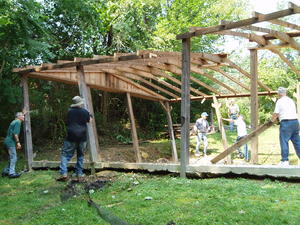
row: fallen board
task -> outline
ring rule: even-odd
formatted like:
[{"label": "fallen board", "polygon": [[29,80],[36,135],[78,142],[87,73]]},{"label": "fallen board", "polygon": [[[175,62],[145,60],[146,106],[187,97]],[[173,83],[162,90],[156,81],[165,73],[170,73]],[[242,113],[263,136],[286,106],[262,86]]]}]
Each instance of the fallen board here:
[{"label": "fallen board", "polygon": [[[300,178],[300,166],[295,166],[279,167],[275,165],[222,165],[218,164],[208,165],[201,165],[191,164],[187,166],[187,173],[191,174],[206,173],[219,175],[231,173],[233,174],[240,175],[245,174],[257,176],[267,176],[279,178]],[[114,162],[95,162],[95,169],[117,169],[140,170],[145,170],[150,172],[161,171],[171,172],[176,173],[180,173],[180,164],[176,163],[136,163]],[[32,168],[58,168],[60,163],[59,161],[33,161]],[[74,167],[76,162],[70,162],[70,167]],[[84,167],[89,168],[90,164],[85,162]]]}]

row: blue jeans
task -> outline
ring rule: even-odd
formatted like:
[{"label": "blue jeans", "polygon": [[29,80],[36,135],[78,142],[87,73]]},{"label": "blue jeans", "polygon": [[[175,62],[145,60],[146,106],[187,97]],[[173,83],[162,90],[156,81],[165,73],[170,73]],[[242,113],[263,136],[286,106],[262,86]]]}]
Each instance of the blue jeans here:
[{"label": "blue jeans", "polygon": [[64,143],[61,154],[60,174],[64,176],[66,176],[68,171],[67,168],[68,163],[74,155],[76,149],[77,157],[77,162],[75,166],[75,173],[80,176],[81,175],[83,175],[83,168],[84,154],[86,147],[86,142],[72,142],[65,140]]},{"label": "blue jeans", "polygon": [[288,161],[289,150],[289,146],[288,144],[289,140],[291,140],[294,146],[298,158],[300,158],[300,146],[299,127],[299,122],[296,118],[295,120],[282,120],[280,123],[280,139],[281,153],[281,157],[282,157],[281,161]]},{"label": "blue jeans", "polygon": [[16,147],[6,147],[8,148],[9,158],[9,162],[7,166],[3,169],[3,173],[6,174],[10,175],[15,174],[15,168],[17,160],[17,158]]},{"label": "blue jeans", "polygon": [[[249,155],[248,146],[246,143],[244,146],[244,152],[243,153],[246,161],[249,161]],[[236,140],[236,142],[240,141],[243,137],[246,137],[244,136],[238,136]],[[240,152],[240,149],[237,150]]]},{"label": "blue jeans", "polygon": [[[234,122],[232,122],[234,121],[230,122],[229,127],[230,131],[234,131]],[[237,114],[231,114],[230,117],[232,120],[236,120],[237,118]]]}]

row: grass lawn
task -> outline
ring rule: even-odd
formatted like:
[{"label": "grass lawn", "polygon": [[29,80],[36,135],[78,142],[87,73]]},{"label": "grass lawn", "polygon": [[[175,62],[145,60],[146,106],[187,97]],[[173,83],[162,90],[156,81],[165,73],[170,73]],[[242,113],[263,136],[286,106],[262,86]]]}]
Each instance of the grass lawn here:
[{"label": "grass lawn", "polygon": [[[91,194],[93,200],[104,209],[133,225],[165,225],[173,221],[176,225],[221,224],[299,224],[300,218],[300,184],[266,180],[228,179],[223,178],[209,179],[182,179],[168,175],[163,176],[143,174],[117,173],[115,181],[108,185],[102,190],[97,190]],[[7,225],[11,224],[22,225],[100,225],[108,224],[97,214],[96,209],[88,206],[84,194],[73,197],[66,201],[60,201],[60,195],[67,183],[57,183],[54,179],[58,172],[45,170],[23,174],[21,178],[17,179],[0,178],[0,224]],[[151,197],[153,200],[145,200],[145,197]]]}]

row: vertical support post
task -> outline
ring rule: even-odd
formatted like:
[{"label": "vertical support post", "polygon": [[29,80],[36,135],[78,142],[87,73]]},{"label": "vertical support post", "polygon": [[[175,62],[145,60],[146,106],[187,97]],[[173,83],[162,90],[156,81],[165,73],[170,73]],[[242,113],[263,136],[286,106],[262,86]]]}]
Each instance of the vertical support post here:
[{"label": "vertical support post", "polygon": [[29,98],[28,78],[27,75],[23,75],[21,79],[22,86],[23,90],[23,109],[26,113],[25,114],[24,127],[23,127],[25,142],[25,156],[27,165],[27,169],[30,171],[32,170],[33,154],[32,134],[31,129],[30,109]]},{"label": "vertical support post", "polygon": [[[257,87],[258,75],[258,67],[257,50],[251,48],[250,53],[250,63],[251,83],[251,129],[254,130],[257,128],[258,124],[258,91]],[[251,161],[254,165],[258,163],[258,136],[256,136],[252,139],[251,144]]]},{"label": "vertical support post", "polygon": [[171,109],[169,103],[170,102],[164,102],[166,103],[160,102],[162,106],[165,111],[167,116],[168,126],[169,135],[171,143],[172,155],[172,161],[174,162],[178,162],[178,157],[176,147],[175,137],[173,127],[173,125],[171,113]]},{"label": "vertical support post", "polygon": [[185,178],[186,178],[186,168],[189,163],[189,146],[190,142],[189,138],[190,118],[190,38],[187,38],[182,40],[182,65],[181,88],[181,142],[181,153],[180,160],[181,166],[180,173],[180,177]]},{"label": "vertical support post", "polygon": [[[94,116],[93,113],[90,90],[87,85],[85,79],[84,69],[82,65],[80,65],[76,67],[77,71],[77,75],[79,90],[81,96],[85,99],[85,103],[84,107],[89,111],[92,116]],[[97,135],[94,131],[93,126],[92,124],[96,122],[93,118],[87,125],[88,131],[88,140],[90,153],[91,171],[93,175],[95,172],[95,162],[99,161],[99,157],[97,147],[96,141],[97,139]]]},{"label": "vertical support post", "polygon": [[297,86],[297,91],[296,95],[297,103],[297,107],[298,119],[300,122],[300,83],[298,83]]},{"label": "vertical support post", "polygon": [[[216,112],[217,120],[218,120],[218,124],[221,134],[223,147],[225,151],[228,147],[228,144],[225,129],[222,120],[220,109],[221,104],[219,104],[217,99],[216,96],[213,96],[213,102],[214,102],[212,106],[215,108]],[[228,154],[226,159],[226,163],[228,164],[232,164],[232,161],[231,154]]]},{"label": "vertical support post", "polygon": [[131,125],[131,130],[133,145],[134,150],[136,158],[136,162],[140,163],[141,161],[141,155],[140,155],[138,139],[136,128],[135,120],[133,110],[131,98],[130,92],[129,94],[128,92],[126,93],[127,97],[127,101],[128,109]]}]

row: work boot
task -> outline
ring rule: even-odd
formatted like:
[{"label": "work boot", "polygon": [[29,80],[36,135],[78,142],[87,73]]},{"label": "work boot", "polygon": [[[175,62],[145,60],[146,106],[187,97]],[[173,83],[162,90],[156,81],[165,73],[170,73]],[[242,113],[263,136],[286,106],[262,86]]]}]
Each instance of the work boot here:
[{"label": "work boot", "polygon": [[13,174],[9,174],[8,177],[11,178],[18,178],[22,175],[19,173],[15,173]]},{"label": "work boot", "polygon": [[63,182],[69,181],[68,180],[68,176],[66,175],[62,175],[56,179],[56,181]]}]

